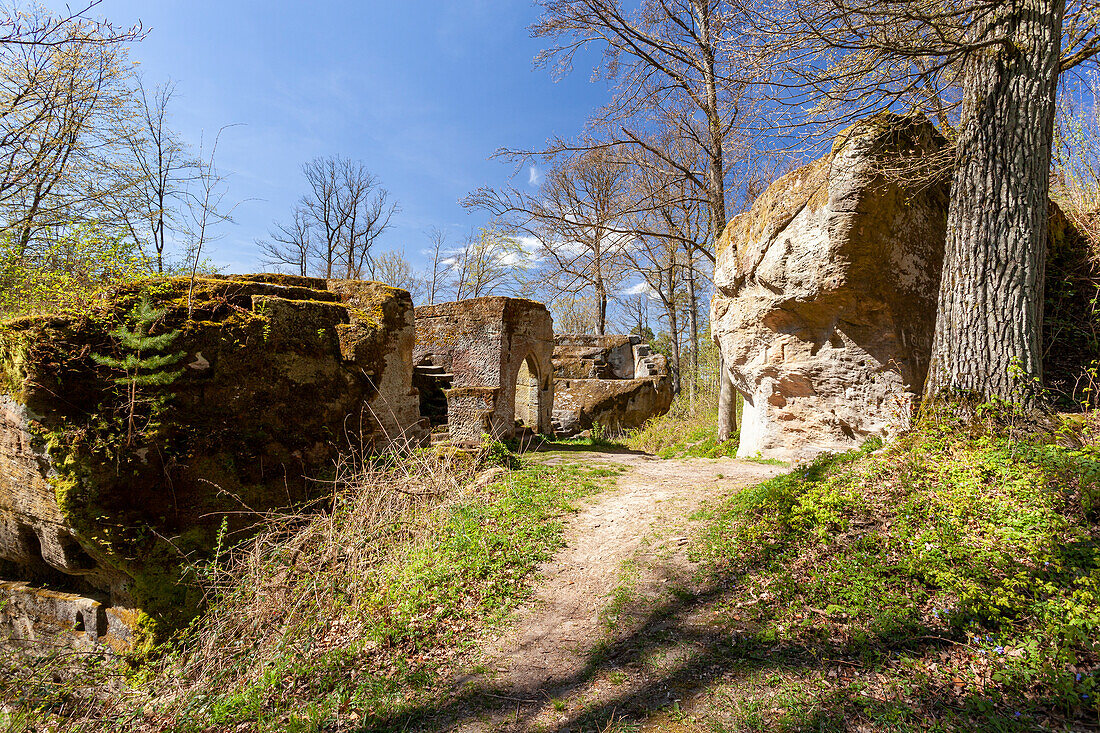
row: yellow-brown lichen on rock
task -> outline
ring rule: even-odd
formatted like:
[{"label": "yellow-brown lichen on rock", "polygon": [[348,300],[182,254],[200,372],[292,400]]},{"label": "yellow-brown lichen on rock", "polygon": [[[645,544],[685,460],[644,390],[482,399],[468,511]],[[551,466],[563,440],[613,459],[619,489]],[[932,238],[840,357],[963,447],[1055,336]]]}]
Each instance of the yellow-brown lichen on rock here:
[{"label": "yellow-brown lichen on rock", "polygon": [[[398,437],[424,438],[411,379],[411,356],[415,335],[411,299],[406,292],[371,283],[349,283],[276,275],[155,279],[116,289],[103,309],[78,317],[25,319],[0,325],[0,575],[96,599],[103,609],[105,643],[125,636],[124,619],[136,620],[143,631],[182,623],[197,605],[180,575],[184,567],[210,551],[223,520],[234,539],[256,522],[260,512],[309,500],[332,470],[338,453],[352,447],[382,450]],[[126,374],[95,357],[126,358],[126,350],[112,333],[146,297],[162,313],[152,333],[179,332],[168,350],[179,355],[166,369],[174,374],[166,384],[140,386],[138,406],[132,407],[126,393]]]}]

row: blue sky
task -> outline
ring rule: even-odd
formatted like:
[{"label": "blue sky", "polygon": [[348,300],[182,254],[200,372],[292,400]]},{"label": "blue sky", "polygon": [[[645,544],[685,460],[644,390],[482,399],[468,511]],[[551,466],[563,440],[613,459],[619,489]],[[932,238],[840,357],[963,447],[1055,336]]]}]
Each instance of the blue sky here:
[{"label": "blue sky", "polygon": [[[141,20],[151,33],[130,51],[149,87],[172,78],[177,84],[172,123],[196,148],[203,133],[208,141],[223,125],[238,124],[223,134],[218,151],[218,167],[231,174],[228,200],[241,201],[223,239],[212,245],[211,258],[228,272],[260,270],[253,240],[266,235],[273,219],[285,219],[304,190],[299,165],[318,155],[338,154],[362,160],[399,202],[402,209],[379,247],[402,250],[419,265],[428,226],[447,229],[453,242],[486,217],[467,213],[457,201],[478,186],[507,184],[514,170],[510,164],[487,159],[498,147],[536,147],[553,135],[573,136],[581,131],[588,115],[607,98],[604,84],[591,82],[591,64],[556,84],[545,69],[533,70],[532,61],[544,41],[530,38],[527,29],[539,10],[525,0],[316,0],[106,0],[92,12],[122,25]],[[526,186],[530,172],[521,170],[516,181]],[[61,9],[64,2],[47,2],[47,8]]]}]

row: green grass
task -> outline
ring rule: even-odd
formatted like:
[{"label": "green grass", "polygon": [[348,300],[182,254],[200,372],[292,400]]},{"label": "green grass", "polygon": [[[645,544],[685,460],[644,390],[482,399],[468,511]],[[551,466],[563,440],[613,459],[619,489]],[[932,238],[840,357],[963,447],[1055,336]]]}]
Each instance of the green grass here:
[{"label": "green grass", "polygon": [[[165,658],[158,669],[145,669],[146,682],[130,687],[131,707],[122,698],[101,706],[85,705],[79,721],[65,718],[74,706],[48,695],[48,678],[34,699],[8,699],[31,724],[64,721],[66,730],[123,730],[132,728],[129,715],[153,725],[156,730],[187,732],[213,730],[283,731],[375,730],[442,695],[449,664],[470,648],[480,630],[500,620],[528,594],[538,566],[563,544],[563,518],[576,509],[578,500],[601,489],[608,472],[573,466],[546,467],[527,461],[492,485],[472,490],[460,487],[423,514],[409,514],[404,521],[415,524],[354,591],[333,564],[332,555],[353,550],[324,543],[293,550],[294,535],[268,546],[263,578],[252,575],[233,579],[236,586],[277,586],[288,555],[292,566],[306,568],[289,595],[296,607],[288,610],[277,600],[257,615],[254,605],[263,590],[233,590],[199,619],[179,648]],[[255,627],[256,640],[248,639],[241,650],[229,651],[230,643],[202,645],[203,636],[228,619]],[[252,599],[238,610],[238,591]],[[3,688],[6,694],[22,694],[14,683]]]},{"label": "green grass", "polygon": [[737,592],[719,607],[716,622],[740,640],[731,662],[755,669],[757,658],[769,657],[775,665],[741,678],[719,717],[733,730],[848,730],[862,724],[876,730],[1067,730],[1100,725],[1100,529],[1100,449],[1061,447],[1051,436],[1021,440],[996,432],[968,431],[957,425],[933,425],[873,453],[874,444],[844,455],[826,457],[736,495],[704,513],[706,528],[694,550],[714,583],[737,584]]},{"label": "green grass", "polygon": [[649,420],[640,428],[629,433],[622,441],[626,447],[651,453],[665,459],[680,458],[712,458],[735,457],[738,445],[738,437],[735,433],[729,441],[717,441],[717,396],[705,394],[697,396],[695,406],[690,405],[686,394],[682,393],[675,398],[672,406],[667,414]]},{"label": "green grass", "polygon": [[736,434],[731,440],[720,442],[717,438],[716,415],[712,414],[686,415],[670,414],[649,420],[643,427],[629,434],[623,442],[626,447],[651,453],[665,459],[680,458],[711,458],[732,457],[736,455],[738,440]]},{"label": "green grass", "polygon": [[636,561],[628,559],[621,564],[618,575],[619,580],[609,595],[609,600],[599,611],[600,622],[605,631],[612,632],[618,627],[621,617],[637,598],[637,584],[640,573],[640,569]]},{"label": "green grass", "polygon": [[[294,724],[307,725],[303,730],[325,730],[350,720],[365,724],[376,719],[390,719],[436,693],[438,659],[433,654],[469,643],[474,627],[501,619],[525,595],[536,567],[562,544],[562,516],[574,509],[574,501],[597,490],[599,483],[586,471],[573,467],[547,468],[529,464],[494,486],[488,495],[476,496],[439,508],[439,522],[426,542],[410,544],[379,570],[374,589],[364,604],[367,616],[363,633],[350,648],[334,650],[304,666],[291,659],[279,676],[279,690],[271,689],[263,678],[254,687],[205,702],[197,715],[185,716],[177,730],[198,730],[210,725],[230,727],[246,722],[271,721],[271,730]],[[316,711],[302,717],[303,700],[313,701]]]}]

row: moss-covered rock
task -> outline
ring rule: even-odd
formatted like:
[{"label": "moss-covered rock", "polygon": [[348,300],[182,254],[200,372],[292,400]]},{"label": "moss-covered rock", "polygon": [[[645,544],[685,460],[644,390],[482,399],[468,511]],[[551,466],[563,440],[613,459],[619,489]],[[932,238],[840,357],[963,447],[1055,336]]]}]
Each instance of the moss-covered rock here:
[{"label": "moss-covered rock", "polygon": [[[101,310],[78,317],[32,318],[0,324],[0,571],[103,598],[114,619],[129,618],[142,634],[158,634],[187,620],[198,606],[185,581],[186,569],[207,558],[224,523],[231,541],[241,537],[265,510],[308,502],[318,491],[318,479],[331,478],[338,453],[352,446],[383,449],[396,437],[423,438],[411,375],[411,354],[415,335],[410,294],[378,284],[271,275],[236,277],[154,279],[117,289]],[[147,296],[162,313],[151,334],[179,332],[168,348],[177,358],[161,370],[170,375],[159,384],[145,384],[129,371],[97,363],[96,356],[123,360],[129,355],[111,331],[127,321],[135,305]]]}]

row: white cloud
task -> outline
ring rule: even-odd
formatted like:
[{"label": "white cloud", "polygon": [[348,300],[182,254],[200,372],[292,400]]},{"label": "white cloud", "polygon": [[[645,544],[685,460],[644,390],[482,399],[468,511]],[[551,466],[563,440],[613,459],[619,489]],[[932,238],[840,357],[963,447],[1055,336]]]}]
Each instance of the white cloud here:
[{"label": "white cloud", "polygon": [[529,166],[529,174],[528,181],[529,185],[535,187],[539,186],[543,182],[544,176],[541,170],[535,165],[533,164]]},{"label": "white cloud", "polygon": [[639,282],[624,291],[624,294],[629,295],[645,295],[652,299],[656,298],[656,292],[647,282]]},{"label": "white cloud", "polygon": [[510,267],[514,266],[528,259],[525,255],[515,252],[508,252],[499,258],[500,264]]},{"label": "white cloud", "polygon": [[536,237],[529,235],[517,235],[514,238],[524,252],[528,255],[534,255],[541,250],[541,241]]}]

